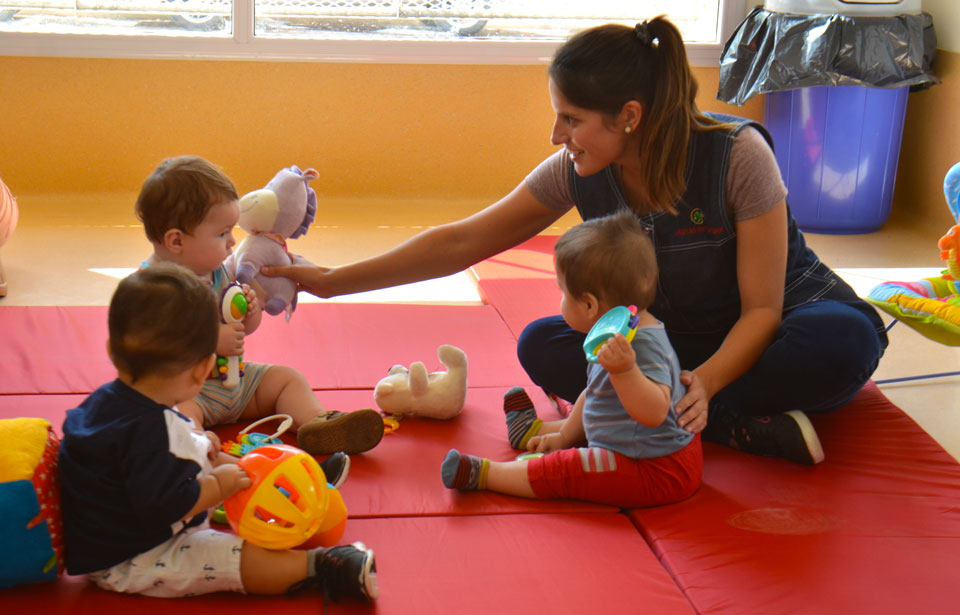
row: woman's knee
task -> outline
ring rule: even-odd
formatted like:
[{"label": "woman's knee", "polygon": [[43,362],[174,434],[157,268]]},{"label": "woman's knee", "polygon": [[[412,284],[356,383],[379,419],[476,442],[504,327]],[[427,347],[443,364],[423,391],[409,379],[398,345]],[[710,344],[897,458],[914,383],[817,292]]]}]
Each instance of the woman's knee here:
[{"label": "woman's knee", "polygon": [[873,322],[860,310],[840,302],[825,301],[812,305],[810,310],[798,311],[796,316],[785,319],[784,326],[788,331],[787,335],[800,342],[798,346],[813,355],[809,358],[820,372],[828,372],[836,379],[851,379],[865,382],[876,368],[884,350],[884,344]]},{"label": "woman's knee", "polygon": [[569,401],[574,401],[586,384],[586,360],[582,350],[584,335],[571,329],[559,315],[539,319],[529,324],[518,337],[517,355],[521,365],[533,382],[549,392]]}]

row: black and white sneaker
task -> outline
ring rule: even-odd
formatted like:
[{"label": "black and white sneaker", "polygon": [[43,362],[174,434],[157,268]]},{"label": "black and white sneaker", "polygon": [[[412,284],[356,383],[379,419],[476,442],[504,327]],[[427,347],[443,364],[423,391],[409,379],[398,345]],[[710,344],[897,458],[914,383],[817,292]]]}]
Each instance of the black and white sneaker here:
[{"label": "black and white sneaker", "polygon": [[730,446],[752,454],[785,458],[798,463],[812,465],[819,463],[825,458],[820,441],[812,424],[806,414],[798,410],[793,410],[779,415],[752,417],[743,417],[735,422],[732,428]]},{"label": "black and white sneaker", "polygon": [[350,465],[350,458],[346,453],[338,452],[331,455],[325,460],[319,463],[319,464],[325,475],[327,482],[335,488],[339,488],[346,480],[349,473]]},{"label": "black and white sneaker", "polygon": [[310,588],[318,588],[322,590],[325,598],[337,602],[343,597],[371,601],[377,599],[378,593],[376,568],[374,552],[361,542],[356,542],[351,545],[347,545],[311,551],[310,555],[315,558],[313,568],[315,574],[289,588],[288,593],[297,593]]}]

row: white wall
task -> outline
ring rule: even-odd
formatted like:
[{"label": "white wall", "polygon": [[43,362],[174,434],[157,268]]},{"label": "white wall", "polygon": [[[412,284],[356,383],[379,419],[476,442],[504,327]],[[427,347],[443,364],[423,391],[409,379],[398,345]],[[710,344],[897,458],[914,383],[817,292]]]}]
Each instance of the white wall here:
[{"label": "white wall", "polygon": [[960,4],[955,0],[921,0],[922,9],[933,17],[939,49],[956,53],[960,53]]}]

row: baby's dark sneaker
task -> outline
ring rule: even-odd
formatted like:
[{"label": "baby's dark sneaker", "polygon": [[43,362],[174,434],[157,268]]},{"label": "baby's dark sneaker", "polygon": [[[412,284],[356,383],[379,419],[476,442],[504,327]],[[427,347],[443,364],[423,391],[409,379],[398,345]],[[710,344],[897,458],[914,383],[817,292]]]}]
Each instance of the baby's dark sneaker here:
[{"label": "baby's dark sneaker", "polygon": [[320,463],[319,464],[324,473],[327,482],[335,488],[339,488],[345,481],[349,473],[350,465],[350,457],[346,454],[342,452],[336,452]]},{"label": "baby's dark sneaker", "polygon": [[382,439],[384,431],[383,421],[380,413],[371,409],[362,409],[349,412],[327,411],[301,426],[297,432],[297,446],[311,455],[329,455],[339,451],[349,454],[358,454],[374,448]]},{"label": "baby's dark sneaker", "polygon": [[315,549],[309,552],[308,577],[290,587],[288,593],[294,594],[310,588],[321,589],[325,598],[337,602],[343,597],[372,601],[378,598],[377,576],[374,552],[361,542],[356,542],[351,545],[346,545],[323,549]]}]

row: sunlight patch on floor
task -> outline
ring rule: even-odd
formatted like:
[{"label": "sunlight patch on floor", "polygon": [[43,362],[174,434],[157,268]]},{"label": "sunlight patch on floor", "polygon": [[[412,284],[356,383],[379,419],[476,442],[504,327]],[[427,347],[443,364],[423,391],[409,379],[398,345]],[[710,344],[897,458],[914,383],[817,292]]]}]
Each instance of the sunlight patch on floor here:
[{"label": "sunlight patch on floor", "polygon": [[[465,271],[450,276],[377,290],[325,299],[319,298],[305,292],[299,293],[298,303],[320,303],[324,302],[343,303],[392,303],[458,305],[479,305],[483,303],[472,276]],[[117,279],[121,279],[134,272],[136,268],[92,268],[88,271]]]},{"label": "sunlight patch on floor", "polygon": [[461,272],[454,275],[372,291],[340,296],[328,299],[321,299],[304,292],[299,293],[299,301],[306,303],[333,302],[338,303],[409,303],[455,305],[479,305],[483,303],[472,276],[466,272]]},{"label": "sunlight patch on floor", "polygon": [[[340,303],[402,303],[471,305],[483,303],[472,276],[465,271],[450,276],[383,289],[326,299],[321,299],[304,292],[300,293],[299,302],[306,303],[335,302]],[[942,268],[839,268],[834,271],[849,283],[860,296],[866,296],[875,285],[888,281],[912,281],[941,275]],[[120,280],[136,270],[135,268],[91,268],[89,271]]]},{"label": "sunlight patch on floor", "polygon": [[937,277],[941,275],[943,268],[921,267],[923,268],[838,268],[834,271],[849,284],[853,287],[859,296],[863,297],[867,296],[873,287],[886,281],[901,282],[908,282],[930,277]]},{"label": "sunlight patch on floor", "polygon": [[122,279],[127,276],[136,271],[136,268],[90,268],[88,271],[117,279]]}]

